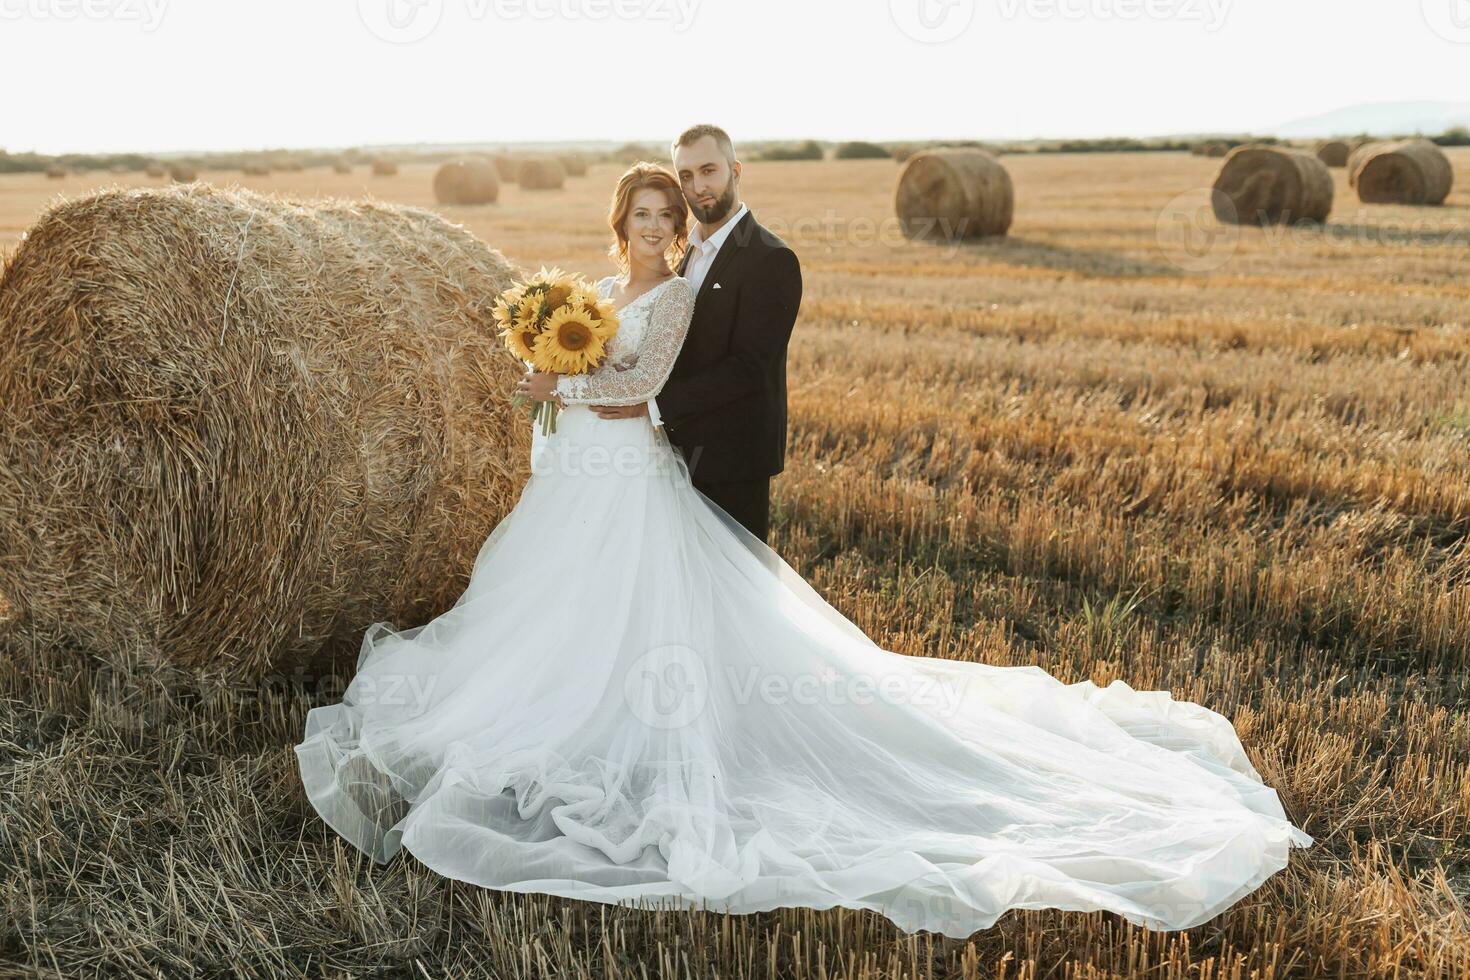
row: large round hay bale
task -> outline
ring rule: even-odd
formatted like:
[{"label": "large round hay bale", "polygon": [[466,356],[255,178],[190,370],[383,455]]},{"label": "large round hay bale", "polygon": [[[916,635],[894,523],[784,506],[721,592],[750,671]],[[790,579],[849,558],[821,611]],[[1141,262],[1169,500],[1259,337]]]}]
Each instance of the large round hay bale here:
[{"label": "large round hay bale", "polygon": [[69,173],[68,168],[60,164],[50,164],[45,168],[45,173],[48,178],[54,179],[65,178]]},{"label": "large round hay bale", "polygon": [[1325,221],[1332,208],[1334,188],[1330,170],[1314,153],[1277,146],[1249,144],[1238,147],[1229,154],[1216,177],[1212,196],[1214,213],[1220,221],[1233,224],[1290,224]]},{"label": "large round hay bale", "polygon": [[517,171],[517,182],[524,190],[541,190],[558,189],[563,187],[567,174],[562,164],[557,158],[549,156],[532,156],[521,159]]},{"label": "large round hay bale", "polygon": [[161,162],[155,161],[146,162],[144,169],[147,176],[158,178],[166,176],[167,172],[166,168]]},{"label": "large round hay bale", "polygon": [[398,174],[398,167],[397,163],[389,159],[380,157],[372,159],[371,166],[371,173],[376,176],[389,176]]},{"label": "large round hay bale", "polygon": [[520,273],[499,253],[428,210],[358,200],[288,201],[243,189],[194,185],[103,192],[63,203],[44,214],[6,261],[0,284],[0,602],[16,610],[0,634],[0,656],[44,645],[94,652],[139,648],[238,678],[356,647],[372,621],[421,622],[449,608],[462,591],[482,540],[512,505],[523,481],[531,430],[508,397],[523,369],[501,346],[493,326],[492,301]]},{"label": "large round hay bale", "polygon": [[585,176],[589,166],[587,156],[578,150],[557,155],[568,177]]},{"label": "large round hay bale", "polygon": [[1346,167],[1351,148],[1350,144],[1342,140],[1325,140],[1318,143],[1315,148],[1315,152],[1318,158],[1329,167]]},{"label": "large round hay bale", "polygon": [[168,165],[168,174],[171,180],[182,183],[195,181],[198,177],[197,169],[193,165],[182,162],[175,162]]},{"label": "large round hay bale", "polygon": [[1223,158],[1229,153],[1230,149],[1229,145],[1222,141],[1208,141],[1200,145],[1200,155],[1209,158]]},{"label": "large round hay bale", "polygon": [[242,166],[242,171],[245,175],[254,176],[269,176],[271,173],[271,169],[268,165],[261,163],[248,163]]},{"label": "large round hay bale", "polygon": [[916,153],[908,159],[900,173],[895,194],[895,210],[904,234],[911,238],[923,240],[954,240],[1006,234],[1012,221],[1014,205],[1013,185],[1007,170],[993,154],[977,149],[935,149]]},{"label": "large round hay bale", "polygon": [[460,205],[475,205],[495,202],[498,197],[500,182],[494,162],[484,158],[468,157],[447,162],[438,167],[433,180],[433,188],[436,200],[441,204]]},{"label": "large round hay bale", "polygon": [[1453,184],[1453,168],[1447,156],[1438,145],[1424,138],[1400,141],[1375,143],[1361,148],[1354,154],[1350,176],[1350,182],[1364,203],[1386,203],[1420,205],[1441,205],[1448,196]]},{"label": "large round hay bale", "polygon": [[331,165],[334,172],[340,174],[347,174],[351,173],[353,168],[350,160],[345,156],[339,156],[333,160]]}]

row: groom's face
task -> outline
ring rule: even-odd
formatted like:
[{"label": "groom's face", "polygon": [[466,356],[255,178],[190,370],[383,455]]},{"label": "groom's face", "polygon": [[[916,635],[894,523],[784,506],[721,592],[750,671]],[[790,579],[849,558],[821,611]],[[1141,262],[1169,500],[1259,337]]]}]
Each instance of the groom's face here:
[{"label": "groom's face", "polygon": [[719,222],[734,209],[738,191],[740,163],[728,161],[713,137],[705,136],[689,146],[677,147],[674,154],[674,163],[686,201],[696,218],[704,223]]}]

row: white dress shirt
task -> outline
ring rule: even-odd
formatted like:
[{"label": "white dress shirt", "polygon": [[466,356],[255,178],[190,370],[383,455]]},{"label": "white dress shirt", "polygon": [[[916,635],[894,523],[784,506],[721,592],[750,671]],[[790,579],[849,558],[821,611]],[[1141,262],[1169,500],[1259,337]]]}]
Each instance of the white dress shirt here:
[{"label": "white dress shirt", "polygon": [[[723,244],[737,223],[748,210],[742,201],[735,211],[708,240],[704,240],[698,223],[689,234],[688,249],[690,256],[683,276],[690,281],[697,296],[710,267]],[[662,422],[656,404],[656,399],[651,399],[647,402],[650,421],[655,426],[661,426]]]}]

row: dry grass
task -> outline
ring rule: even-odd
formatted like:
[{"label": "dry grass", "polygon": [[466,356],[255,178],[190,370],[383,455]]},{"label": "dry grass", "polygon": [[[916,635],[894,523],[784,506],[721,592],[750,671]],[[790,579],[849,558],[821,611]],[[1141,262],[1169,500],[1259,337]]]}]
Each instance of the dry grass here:
[{"label": "dry grass", "polygon": [[[899,934],[873,913],[786,911],[747,917],[630,910],[488,891],[441,879],[408,857],[378,869],[319,823],[300,792],[292,752],[309,706],[339,697],[353,665],[240,691],[144,665],[120,650],[113,665],[50,649],[0,666],[0,751],[9,792],[0,801],[0,889],[7,920],[0,956],[47,976],[107,973],[396,976],[1445,977],[1470,976],[1470,547],[1470,410],[1464,245],[1470,240],[1470,150],[1449,151],[1460,178],[1443,209],[1358,205],[1335,170],[1339,206],[1323,227],[1232,230],[1228,256],[1205,272],[1184,271],[1162,220],[1180,195],[1206,196],[1219,162],[1186,154],[1007,156],[1017,207],[1010,238],[956,246],[909,243],[893,219],[891,161],[749,164],[743,190],[753,210],[801,252],[807,290],[790,355],[792,454],[774,489],[773,546],[883,646],[911,654],[1039,664],[1060,677],[1170,689],[1231,716],[1262,773],[1317,844],[1220,918],[1185,933],[1149,934],[1105,913],[1013,912],[967,942]],[[519,263],[606,274],[606,201],[619,167],[601,163],[555,196],[504,186],[497,207],[459,219]],[[366,193],[431,207],[431,166],[405,165],[395,178],[310,171],[247,183],[302,195]],[[0,233],[12,242],[51,196],[91,186],[85,176],[0,180]]]}]

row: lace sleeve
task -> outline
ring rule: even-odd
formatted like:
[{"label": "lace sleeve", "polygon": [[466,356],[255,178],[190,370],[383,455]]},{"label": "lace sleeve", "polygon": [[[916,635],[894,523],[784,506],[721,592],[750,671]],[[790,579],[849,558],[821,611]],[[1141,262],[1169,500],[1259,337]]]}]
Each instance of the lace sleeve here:
[{"label": "lace sleeve", "polygon": [[557,380],[556,393],[565,404],[631,405],[646,401],[658,393],[665,384],[684,341],[692,317],[695,297],[692,287],[686,279],[672,281],[653,302],[646,334],[638,350],[636,362],[624,371],[600,370],[580,375],[564,375]]}]

